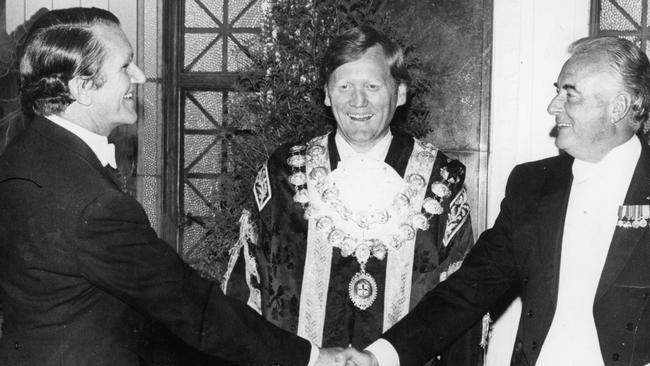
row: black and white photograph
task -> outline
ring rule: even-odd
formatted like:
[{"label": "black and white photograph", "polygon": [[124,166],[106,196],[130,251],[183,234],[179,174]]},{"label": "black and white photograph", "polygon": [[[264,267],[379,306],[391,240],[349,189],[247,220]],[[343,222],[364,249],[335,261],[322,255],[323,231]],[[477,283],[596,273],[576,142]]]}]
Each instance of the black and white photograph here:
[{"label": "black and white photograph", "polygon": [[650,364],[650,31],[650,0],[0,0],[0,366],[576,366],[646,366]]}]

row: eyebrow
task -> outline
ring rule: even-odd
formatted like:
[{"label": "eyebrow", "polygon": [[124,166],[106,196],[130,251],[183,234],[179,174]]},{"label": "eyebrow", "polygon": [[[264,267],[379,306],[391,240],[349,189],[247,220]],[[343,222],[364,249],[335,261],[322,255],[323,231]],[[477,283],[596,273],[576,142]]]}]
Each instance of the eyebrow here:
[{"label": "eyebrow", "polygon": [[[579,92],[578,91],[574,85],[570,84],[564,84],[563,86],[562,84],[562,89],[569,91],[570,90],[575,92]],[[560,88],[557,82],[553,83],[553,84],[556,89],[560,89]]]},{"label": "eyebrow", "polygon": [[134,55],[132,52],[130,55],[126,56],[122,59],[121,65],[123,66],[131,64],[133,61],[134,63],[134,58],[133,60]]}]

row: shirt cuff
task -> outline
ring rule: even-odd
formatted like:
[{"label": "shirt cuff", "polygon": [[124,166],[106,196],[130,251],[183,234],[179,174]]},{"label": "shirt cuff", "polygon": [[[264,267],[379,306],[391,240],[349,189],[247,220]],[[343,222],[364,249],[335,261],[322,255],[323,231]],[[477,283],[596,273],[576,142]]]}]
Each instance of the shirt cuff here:
[{"label": "shirt cuff", "polygon": [[314,366],[316,363],[318,359],[319,353],[319,349],[315,344],[311,343],[311,350],[310,355],[309,362],[307,366]]},{"label": "shirt cuff", "polygon": [[382,338],[381,337],[364,349],[370,352],[374,355],[377,360],[379,366],[400,366],[399,357],[397,352],[390,342]]}]

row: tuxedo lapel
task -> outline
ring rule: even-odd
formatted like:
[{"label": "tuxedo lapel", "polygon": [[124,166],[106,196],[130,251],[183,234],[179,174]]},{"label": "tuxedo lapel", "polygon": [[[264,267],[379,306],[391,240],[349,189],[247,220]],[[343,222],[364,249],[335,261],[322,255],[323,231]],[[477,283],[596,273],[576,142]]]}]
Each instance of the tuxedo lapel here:
[{"label": "tuxedo lapel", "polygon": [[32,127],[39,133],[54,142],[56,145],[55,149],[63,149],[72,151],[89,164],[94,169],[98,170],[103,176],[116,184],[116,186],[122,190],[122,185],[118,178],[101,165],[100,161],[90,147],[82,140],[74,134],[44,117],[36,116],[32,122]]},{"label": "tuxedo lapel", "polygon": [[340,155],[339,155],[335,140],[335,136],[337,132],[337,130],[336,129],[329,133],[328,138],[328,148],[330,163],[330,167],[331,171],[335,170],[337,167],[340,160]]},{"label": "tuxedo lapel", "polygon": [[557,298],[559,279],[559,270],[564,224],[572,180],[571,167],[574,159],[567,155],[560,155],[556,164],[549,164],[542,188],[540,192],[538,216],[536,221],[538,240],[538,258],[544,280],[548,287],[548,293],[553,295],[548,299],[553,301],[554,309]]},{"label": "tuxedo lapel", "polygon": [[[643,236],[650,228],[625,228],[617,226],[615,230],[598,286],[595,299],[597,301],[606,293],[628,261]],[[642,142],[642,150],[624,201],[624,205],[650,205],[650,148],[647,144]]]},{"label": "tuxedo lapel", "polygon": [[126,180],[124,176],[120,173],[118,169],[112,168],[112,167],[108,165],[104,167],[103,171],[108,173],[107,175],[119,189],[125,193],[127,193]]},{"label": "tuxedo lapel", "polygon": [[410,157],[413,150],[413,138],[394,130],[391,130],[393,137],[385,159],[385,163],[391,166],[399,175],[403,177]]}]

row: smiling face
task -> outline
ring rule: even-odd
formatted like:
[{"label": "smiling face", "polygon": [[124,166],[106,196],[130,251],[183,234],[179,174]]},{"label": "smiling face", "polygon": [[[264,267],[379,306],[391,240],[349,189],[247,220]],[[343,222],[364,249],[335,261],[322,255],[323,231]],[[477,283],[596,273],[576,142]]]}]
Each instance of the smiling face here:
[{"label": "smiling face", "polygon": [[389,126],[397,106],[403,105],[406,101],[406,84],[397,85],[390,73],[390,66],[380,46],[375,46],[368,49],[359,59],[344,64],[335,69],[330,76],[325,89],[325,105],[331,106],[333,114],[337,122],[337,131],[357,152],[366,152],[376,144],[388,132]]},{"label": "smiling face", "polygon": [[104,46],[106,55],[100,71],[100,77],[103,81],[102,85],[89,91],[90,100],[88,111],[93,123],[97,128],[100,134],[108,135],[112,129],[123,124],[133,124],[138,119],[134,97],[134,84],[141,84],[145,82],[145,77],[141,69],[133,63],[133,51],[123,31],[116,26],[97,25],[94,31],[97,37]]},{"label": "smiling face", "polygon": [[605,56],[596,54],[572,56],[564,65],[556,83],[557,93],[548,106],[548,113],[554,116],[558,133],[555,142],[556,146],[578,159],[594,162],[598,161],[610,150],[618,144],[616,120],[614,113],[615,98],[624,92],[620,78],[611,68],[608,64]]}]

